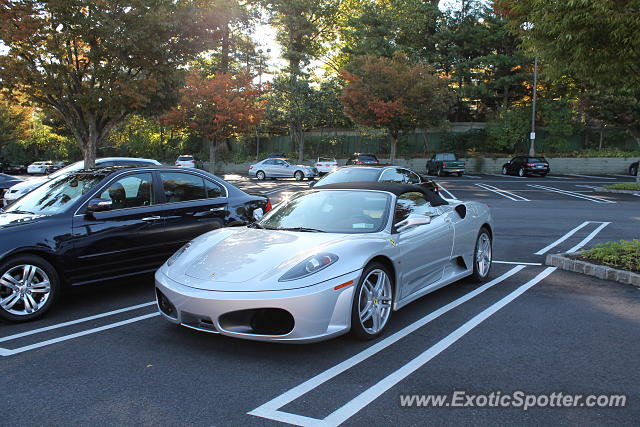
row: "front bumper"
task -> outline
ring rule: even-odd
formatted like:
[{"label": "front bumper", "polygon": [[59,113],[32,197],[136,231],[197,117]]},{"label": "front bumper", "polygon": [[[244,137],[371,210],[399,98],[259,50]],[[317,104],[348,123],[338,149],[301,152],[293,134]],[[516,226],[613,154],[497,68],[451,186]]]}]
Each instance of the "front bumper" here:
[{"label": "front bumper", "polygon": [[[246,291],[230,292],[201,290],[185,286],[169,278],[161,269],[155,275],[156,289],[173,305],[173,311],[169,314],[162,309],[159,302],[158,307],[163,317],[171,322],[193,329],[240,338],[261,341],[298,343],[320,341],[349,332],[354,289],[363,270],[359,270],[315,285],[291,290],[250,292]],[[287,334],[269,334],[257,332],[241,322],[231,325],[225,320],[237,313],[257,309],[277,309],[288,312],[293,318],[293,327]],[[337,290],[333,288],[353,280],[353,284]],[[161,297],[156,291],[157,299]]]}]

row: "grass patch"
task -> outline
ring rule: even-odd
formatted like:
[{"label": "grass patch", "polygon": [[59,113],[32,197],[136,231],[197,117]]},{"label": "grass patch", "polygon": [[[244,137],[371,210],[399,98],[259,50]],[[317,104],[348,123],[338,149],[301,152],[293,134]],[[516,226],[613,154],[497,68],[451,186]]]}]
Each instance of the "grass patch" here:
[{"label": "grass patch", "polygon": [[597,245],[590,249],[581,251],[578,258],[591,262],[633,272],[640,273],[640,239],[629,240],[613,241]]},{"label": "grass patch", "polygon": [[620,190],[633,190],[640,191],[640,185],[639,183],[635,183],[631,182],[633,183],[620,183],[608,185],[604,186],[603,188],[607,189]]}]

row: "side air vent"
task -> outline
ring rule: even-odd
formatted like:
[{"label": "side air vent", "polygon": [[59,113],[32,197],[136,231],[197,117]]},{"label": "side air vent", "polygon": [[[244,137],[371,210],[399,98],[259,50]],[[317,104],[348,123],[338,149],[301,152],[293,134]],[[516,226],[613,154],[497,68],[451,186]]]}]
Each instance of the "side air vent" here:
[{"label": "side air vent", "polygon": [[460,217],[460,218],[464,219],[465,218],[467,213],[467,209],[466,205],[462,204],[455,206],[455,210]]}]

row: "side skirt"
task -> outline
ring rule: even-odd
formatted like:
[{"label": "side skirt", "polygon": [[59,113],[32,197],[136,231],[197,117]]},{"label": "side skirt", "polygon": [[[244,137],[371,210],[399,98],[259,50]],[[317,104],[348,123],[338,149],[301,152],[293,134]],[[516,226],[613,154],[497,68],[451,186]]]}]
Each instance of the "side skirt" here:
[{"label": "side skirt", "polygon": [[419,298],[427,294],[437,290],[445,286],[471,275],[474,272],[471,270],[466,270],[461,272],[457,272],[429,285],[422,289],[414,293],[395,303],[394,311],[396,311]]}]

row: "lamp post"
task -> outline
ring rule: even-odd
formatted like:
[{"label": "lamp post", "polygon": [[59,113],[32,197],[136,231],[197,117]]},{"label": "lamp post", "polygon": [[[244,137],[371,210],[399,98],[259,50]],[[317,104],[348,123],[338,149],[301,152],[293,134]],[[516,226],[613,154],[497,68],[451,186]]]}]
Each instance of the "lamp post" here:
[{"label": "lamp post", "polygon": [[536,136],[535,131],[536,102],[537,94],[537,80],[538,64],[538,60],[537,55],[534,59],[533,89],[532,104],[532,113],[531,126],[530,141],[529,156],[535,156],[535,140]]}]

